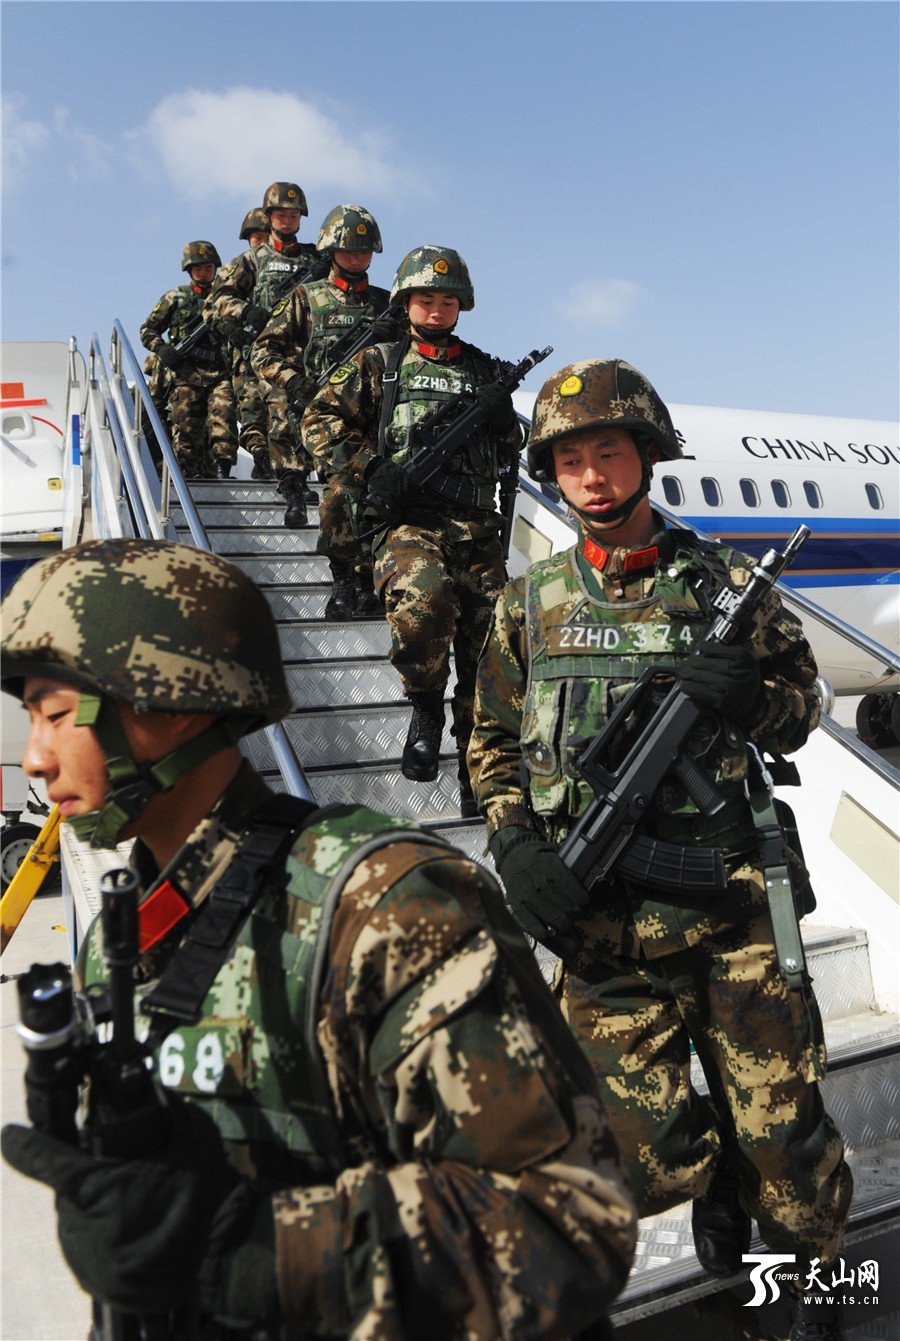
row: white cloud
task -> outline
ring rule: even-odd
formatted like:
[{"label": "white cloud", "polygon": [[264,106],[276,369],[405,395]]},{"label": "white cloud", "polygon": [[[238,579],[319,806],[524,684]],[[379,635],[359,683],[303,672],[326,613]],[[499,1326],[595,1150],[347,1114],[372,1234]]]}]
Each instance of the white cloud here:
[{"label": "white cloud", "polygon": [[326,110],[293,94],[237,86],[220,92],[193,89],[165,97],[155,108],[144,127],[130,137],[139,155],[148,152],[159,159],[174,188],[187,198],[200,202],[226,193],[242,200],[260,196],[271,180],[297,181],[307,193],[325,188],[350,199],[381,198],[402,188],[407,174],[398,161],[392,161],[388,142],[374,130],[359,128],[359,114],[333,105]]},{"label": "white cloud", "polygon": [[4,189],[11,191],[23,185],[28,179],[32,156],[46,144],[50,136],[49,127],[38,121],[28,120],[22,113],[25,101],[22,97],[4,95],[2,99],[2,118],[3,124],[2,147],[2,169]]},{"label": "white cloud", "polygon": [[576,324],[600,327],[615,327],[625,324],[634,313],[643,297],[643,291],[638,285],[626,280],[597,280],[579,283],[573,286],[565,297],[555,305],[557,311],[563,318]]},{"label": "white cloud", "polygon": [[53,115],[53,133],[66,144],[66,170],[69,177],[75,179],[83,177],[96,180],[108,178],[112,173],[111,160],[115,151],[112,146],[91,132],[83,130],[73,122],[68,107],[57,107]]}]

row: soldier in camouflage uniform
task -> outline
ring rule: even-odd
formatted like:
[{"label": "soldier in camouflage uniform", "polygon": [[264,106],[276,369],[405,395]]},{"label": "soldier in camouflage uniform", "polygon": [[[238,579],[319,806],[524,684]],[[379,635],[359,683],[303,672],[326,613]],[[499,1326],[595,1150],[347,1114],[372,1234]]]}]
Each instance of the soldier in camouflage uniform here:
[{"label": "soldier in camouflage uniform", "polygon": [[[634,1250],[636,1223],[589,1067],[567,1030],[489,873],[427,830],[350,804],[321,810],[272,793],[241,755],[237,740],[290,710],[275,626],[263,596],[243,573],[219,557],[173,543],[125,539],[84,543],[27,569],[4,603],[4,687],[23,698],[32,720],[24,763],[84,840],[106,849],[135,836],[132,864],[141,877],[139,995],[164,1099],[158,1125],[167,1143],[147,1154],[99,1158],[32,1127],[5,1127],[2,1153],[20,1172],[54,1186],[62,1249],[84,1290],[123,1313],[156,1315],[152,1336],[250,1339],[320,1337],[393,1341],[606,1338],[605,1310],[625,1280]],[[79,989],[104,981],[100,928],[93,924],[75,966]]]},{"label": "soldier in camouflage uniform", "polygon": [[[284,389],[291,415],[298,420],[318,388],[317,382],[335,361],[335,343],[363,322],[370,330],[372,342],[399,338],[403,333],[392,316],[385,315],[390,299],[388,291],[369,284],[367,273],[373,253],[382,251],[381,233],[373,216],[360,205],[340,205],[331,210],[323,222],[317,242],[318,251],[331,257],[330,275],[312,284],[298,286],[276,307],[270,321],[254,343],[251,360],[256,373],[269,384]],[[371,546],[360,541],[352,524],[349,498],[343,477],[322,463],[320,473],[327,483],[320,502],[320,525],[316,552],[328,556],[334,587],[325,608],[325,618],[339,620],[383,616],[383,609],[374,591]]]},{"label": "soldier in camouflage uniform", "polygon": [[[414,709],[400,764],[404,777],[427,782],[437,778],[451,647],[455,655],[456,683],[452,703],[463,813],[474,813],[464,757],[471,729],[476,662],[495,600],[507,576],[499,537],[502,523],[495,501],[498,481],[518,460],[522,436],[509,391],[499,384],[495,360],[453,335],[458,313],[474,308],[474,293],[466,264],[454,249],[428,245],[414,249],[400,263],[390,296],[407,310],[410,332],[397,344],[373,346],[336,371],[307,407],[302,423],[303,439],[319,464],[339,473],[350,496],[377,495],[394,520],[380,528],[373,541],[376,587],[384,603],[392,632],[391,658]],[[416,449],[415,426],[439,407],[460,396],[478,399],[486,416],[484,426],[421,490],[413,489],[401,467]]]},{"label": "soldier in camouflage uniform", "polygon": [[[752,558],[664,525],[647,498],[653,462],[682,455],[667,409],[645,377],[620,359],[591,360],[566,366],[546,382],[537,399],[528,451],[529,470],[537,480],[556,481],[581,525],[576,547],[534,565],[502,593],[479,666],[470,771],[498,870],[522,926],[562,958],[559,987],[567,1017],[594,1065],[642,1216],[692,1197],[695,1247],[703,1267],[717,1276],[736,1272],[749,1245],[751,1212],[769,1249],[834,1262],[840,1252],[852,1188],[840,1137],[823,1107],[817,1086],[826,1066],[821,1024],[813,991],[790,991],[778,968],[756,829],[745,783],[755,783],[750,744],[779,754],[800,748],[819,717],[815,663],[799,624],[772,592],[758,616],[749,645],[710,646],[685,662],[711,620],[710,598],[723,587],[739,591],[751,577]],[[672,895],[619,874],[587,891],[563,863],[556,848],[592,796],[575,760],[648,666],[680,681],[685,692],[706,710],[688,749],[724,791],[725,807],[708,819],[674,775],[668,775],[639,831],[675,845],[722,848],[728,885],[721,896],[687,887]],[[839,1319],[813,1316],[799,1306],[792,1337],[839,1337]],[[702,1062],[712,1098],[707,1102],[690,1085],[690,1044]]]},{"label": "soldier in camouflage uniform", "polygon": [[[240,348],[245,359],[249,360],[253,341],[267,323],[275,306],[296,282],[321,277],[329,268],[312,245],[296,240],[302,216],[308,215],[307,199],[298,184],[287,182],[274,182],[266,190],[262,207],[270,226],[269,238],[262,246],[248,249],[221,269],[205,309],[204,318],[216,336]],[[270,458],[280,491],[286,502],[285,525],[296,529],[306,524],[306,502],[317,501],[317,495],[306,484],[310,466],[290,422],[285,395],[281,388],[264,386],[268,420],[267,439]],[[264,469],[261,456],[257,464]]]},{"label": "soldier in camouflage uniform", "polygon": [[[252,479],[272,479],[273,475],[268,447],[268,416],[264,392],[253,372],[245,345],[232,344],[232,378],[240,430],[240,444],[253,458]],[[246,214],[240,232],[240,240],[245,241],[251,251],[267,243],[270,231],[268,218],[261,208],[253,208]]]},{"label": "soldier in camouflage uniform", "polygon": [[[227,478],[236,459],[237,431],[233,392],[225,355],[220,345],[208,338],[186,354],[179,354],[175,348],[198,318],[221,262],[214,245],[204,240],[189,242],[183,250],[182,269],[190,276],[190,283],[164,293],[140,328],[140,341],[172,376],[168,399],[168,417],[174,450],[185,479],[209,477]],[[168,330],[169,340],[162,338]]]}]

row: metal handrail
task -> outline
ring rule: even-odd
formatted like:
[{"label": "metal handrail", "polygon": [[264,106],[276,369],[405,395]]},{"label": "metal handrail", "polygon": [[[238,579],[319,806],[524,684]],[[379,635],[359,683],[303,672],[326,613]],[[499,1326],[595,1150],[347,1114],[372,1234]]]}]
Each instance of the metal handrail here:
[{"label": "metal handrail", "polygon": [[[146,414],[161,450],[164,465],[161,500],[168,500],[169,483],[175,488],[194,546],[212,553],[213,547],[190,493],[164,426],[150,395],[143,372],[120,321],[115,319],[110,344],[111,381],[108,376],[96,335],[92,337],[91,348],[92,375],[95,368],[122,472],[127,497],[141,535],[163,540],[169,523],[167,509],[158,506],[152,495],[158,483],[147,478],[149,456],[142,460],[139,439],[144,438],[140,428],[141,415]],[[283,724],[279,722],[264,728],[282,779],[291,794],[310,801],[315,799]]]}]

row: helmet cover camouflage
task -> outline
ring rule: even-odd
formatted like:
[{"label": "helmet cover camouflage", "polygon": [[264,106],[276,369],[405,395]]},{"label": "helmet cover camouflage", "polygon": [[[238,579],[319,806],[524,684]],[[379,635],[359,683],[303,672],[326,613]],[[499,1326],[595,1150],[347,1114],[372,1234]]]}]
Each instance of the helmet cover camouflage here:
[{"label": "helmet cover camouflage", "polygon": [[528,473],[537,480],[550,481],[554,479],[551,444],[568,435],[583,430],[615,424],[653,441],[663,459],[676,459],[683,455],[668,409],[646,377],[622,359],[589,359],[565,366],[547,379],[536,398],[527,448]]},{"label": "helmet cover camouflage", "polygon": [[239,236],[240,240],[249,241],[251,233],[256,232],[268,234],[269,230],[269,222],[267,216],[262,208],[257,207],[248,211],[242,224]]},{"label": "helmet cover camouflage", "polygon": [[174,542],[122,538],[86,542],[52,555],[26,569],[3,600],[2,683],[6,691],[21,695],[24,676],[45,675],[132,705],[136,711],[192,712],[247,719],[239,735],[281,719],[290,709],[276,627],[264,595],[240,569],[216,555]]},{"label": "helmet cover camouflage", "polygon": [[198,240],[187,243],[183,249],[182,262],[182,271],[189,271],[192,266],[203,264],[213,263],[217,268],[221,266],[221,260],[217,251],[211,242],[204,240]]},{"label": "helmet cover camouflage", "polygon": [[296,183],[288,182],[274,182],[267,189],[264,196],[262,208],[267,215],[272,209],[299,209],[301,216],[308,216],[309,212],[305,195],[301,188]]},{"label": "helmet cover camouflage", "polygon": [[333,250],[382,252],[382,243],[379,227],[371,213],[362,206],[349,204],[336,206],[327,215],[321,226],[316,245],[318,251]]},{"label": "helmet cover camouflage", "polygon": [[474,309],[474,290],[467,265],[458,252],[452,249],[431,244],[426,244],[411,250],[399,265],[391,291],[391,303],[395,302],[400,294],[416,290],[432,290],[447,293],[458,298],[461,312]]}]

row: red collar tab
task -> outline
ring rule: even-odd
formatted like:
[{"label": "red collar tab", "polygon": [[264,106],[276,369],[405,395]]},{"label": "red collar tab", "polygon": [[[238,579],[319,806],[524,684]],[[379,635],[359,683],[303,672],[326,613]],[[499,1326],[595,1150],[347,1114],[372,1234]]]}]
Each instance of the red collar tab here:
[{"label": "red collar tab", "polygon": [[462,351],[460,342],[445,346],[437,346],[422,342],[417,342],[417,351],[421,356],[435,360],[446,361],[459,357]]},{"label": "red collar tab", "polygon": [[163,939],[172,928],[190,912],[190,906],[179,892],[169,881],[165,881],[152,891],[139,906],[138,915],[139,951],[143,954]]},{"label": "red collar tab", "polygon": [[625,572],[643,570],[654,567],[658,559],[659,551],[655,545],[641,550],[632,551],[625,555],[623,567]]},{"label": "red collar tab", "polygon": [[364,279],[353,282],[347,280],[339,276],[332,276],[332,283],[339,289],[344,292],[351,292],[358,294],[366,292],[369,286],[368,279]]},{"label": "red collar tab", "polygon": [[586,538],[584,545],[584,553],[586,558],[601,572],[605,566],[609,557],[609,552],[604,549],[590,538]]},{"label": "red collar tab", "polygon": [[274,250],[289,256],[295,256],[299,251],[299,243],[295,240],[286,244],[276,237],[272,237],[271,244]]},{"label": "red collar tab", "polygon": [[210,293],[211,288],[211,284],[200,285],[192,281],[191,287],[194,292],[200,296],[204,296]]},{"label": "red collar tab", "polygon": [[[655,545],[644,549],[627,552],[622,563],[622,572],[626,573],[643,570],[654,567],[658,558],[658,549]],[[599,571],[603,571],[611,554],[590,538],[585,538],[584,551],[585,556]]]}]

